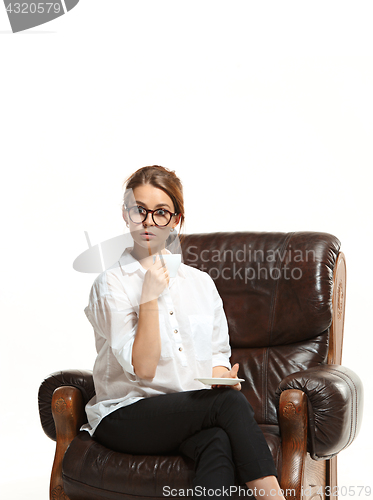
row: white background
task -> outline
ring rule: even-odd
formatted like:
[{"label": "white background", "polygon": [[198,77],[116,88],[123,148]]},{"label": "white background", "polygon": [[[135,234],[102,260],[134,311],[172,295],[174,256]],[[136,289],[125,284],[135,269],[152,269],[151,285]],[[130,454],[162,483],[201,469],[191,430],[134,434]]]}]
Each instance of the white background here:
[{"label": "white background", "polygon": [[174,169],[183,181],[186,201],[186,233],[220,231],[326,231],[339,237],[348,262],[347,305],[343,364],[357,372],[365,384],[366,399],[363,427],[356,441],[339,455],[339,486],[372,486],[372,403],[369,399],[371,370],[372,217],[371,184],[373,121],[372,3],[335,1],[173,1],[81,0],[77,7],[61,18],[26,32],[12,34],[5,10],[0,5],[1,101],[0,129],[2,246],[1,301],[2,344],[1,353],[1,494],[6,499],[46,499],[55,445],[42,433],[36,400],[39,384],[52,371],[72,368],[91,369],[95,358],[93,332],[83,312],[95,275],[74,272],[71,262],[88,247],[83,231],[88,231],[93,244],[124,232],[120,211],[123,180],[136,169],[154,163]]}]

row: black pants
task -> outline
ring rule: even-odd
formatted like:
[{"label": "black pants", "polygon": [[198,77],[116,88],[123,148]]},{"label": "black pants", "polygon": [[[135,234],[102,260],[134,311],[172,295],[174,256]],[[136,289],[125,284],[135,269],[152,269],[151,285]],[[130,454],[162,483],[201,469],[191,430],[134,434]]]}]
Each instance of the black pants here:
[{"label": "black pants", "polygon": [[182,453],[195,461],[195,476],[192,486],[197,486],[216,489],[235,485],[235,472],[239,484],[270,475],[278,475],[269,449],[262,432],[254,419],[253,409],[243,394],[231,388],[215,388],[173,393],[147,398],[117,410],[105,417],[97,427],[94,437],[103,445],[113,450],[133,454],[157,454]]}]

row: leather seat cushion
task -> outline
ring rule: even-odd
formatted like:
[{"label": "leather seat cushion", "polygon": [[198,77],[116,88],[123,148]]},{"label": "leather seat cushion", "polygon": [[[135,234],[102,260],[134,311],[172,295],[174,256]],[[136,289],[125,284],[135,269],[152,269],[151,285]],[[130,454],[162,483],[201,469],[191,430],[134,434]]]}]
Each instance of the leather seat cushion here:
[{"label": "leather seat cushion", "polygon": [[[166,484],[170,489],[183,489],[192,488],[192,480],[194,476],[194,462],[186,457],[175,455],[154,456],[150,455],[132,455],[114,452],[103,446],[90,437],[87,432],[82,431],[72,441],[64,457],[63,464],[63,477],[65,493],[69,496],[70,500],[96,499],[117,500],[135,496],[139,499],[151,499],[160,498],[165,499],[163,488]],[[279,431],[278,425],[260,425],[272,453],[280,478],[281,464],[281,451]]]}]

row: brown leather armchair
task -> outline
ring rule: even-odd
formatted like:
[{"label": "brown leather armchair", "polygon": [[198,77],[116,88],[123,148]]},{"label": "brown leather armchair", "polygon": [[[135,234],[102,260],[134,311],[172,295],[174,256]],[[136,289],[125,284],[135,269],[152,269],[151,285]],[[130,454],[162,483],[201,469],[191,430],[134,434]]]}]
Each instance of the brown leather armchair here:
[{"label": "brown leather armchair", "polygon": [[[287,498],[296,500],[316,498],[324,500],[329,490],[336,491],[337,454],[352,443],[359,430],[362,416],[363,392],[361,381],[356,374],[341,365],[346,286],[345,259],[338,239],[330,234],[310,232],[282,233],[258,233],[243,232],[186,235],[182,243],[184,262],[210,273],[221,295],[228,320],[232,350],[231,363],[240,362],[239,377],[246,379],[241,390],[250,402],[273,455],[278,470],[280,484]],[[44,380],[39,389],[39,407],[42,426],[49,437],[57,441],[50,488],[50,498],[78,500],[115,499],[147,499],[164,498],[163,489],[165,485],[178,490],[192,487],[193,462],[181,456],[137,456],[113,452],[92,439],[87,432],[78,431],[86,420],[84,406],[94,394],[92,372],[68,370],[54,373]]]}]

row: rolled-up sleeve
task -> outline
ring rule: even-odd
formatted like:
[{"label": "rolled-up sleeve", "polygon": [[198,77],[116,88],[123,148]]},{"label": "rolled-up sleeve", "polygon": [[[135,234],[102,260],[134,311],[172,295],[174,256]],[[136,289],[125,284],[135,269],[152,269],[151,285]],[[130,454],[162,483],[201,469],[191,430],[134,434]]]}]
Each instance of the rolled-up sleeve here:
[{"label": "rolled-up sleeve", "polygon": [[106,289],[104,294],[93,290],[89,304],[84,311],[87,317],[94,329],[96,334],[96,340],[99,344],[103,341],[107,342],[111,349],[113,354],[121,366],[130,376],[129,378],[134,381],[138,379],[134,371],[132,360],[132,355],[133,345],[137,329],[138,318],[126,294],[123,289],[116,288],[115,284],[108,282]]}]

